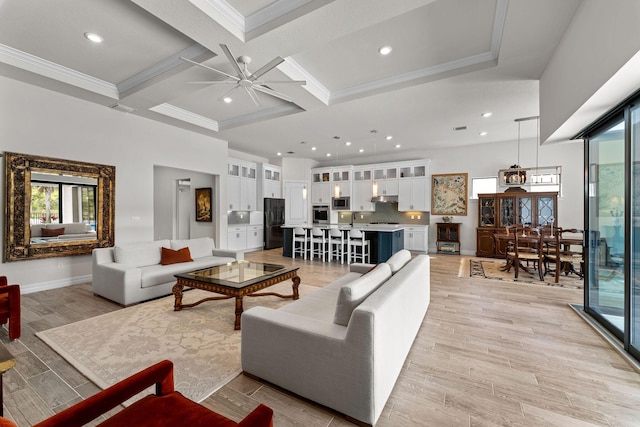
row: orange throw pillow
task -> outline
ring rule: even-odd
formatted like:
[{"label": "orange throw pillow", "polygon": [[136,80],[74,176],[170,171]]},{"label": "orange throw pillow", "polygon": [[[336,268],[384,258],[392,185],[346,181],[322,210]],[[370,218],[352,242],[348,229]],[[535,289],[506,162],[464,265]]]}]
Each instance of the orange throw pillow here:
[{"label": "orange throw pillow", "polygon": [[167,265],[185,262],[192,262],[193,260],[191,257],[190,252],[188,247],[183,248],[178,250],[173,250],[168,248],[162,247],[161,256],[161,265]]},{"label": "orange throw pillow", "polygon": [[54,237],[59,236],[64,234],[65,229],[66,228],[63,227],[59,228],[52,229],[48,228],[43,228],[41,229],[41,233],[43,237]]}]

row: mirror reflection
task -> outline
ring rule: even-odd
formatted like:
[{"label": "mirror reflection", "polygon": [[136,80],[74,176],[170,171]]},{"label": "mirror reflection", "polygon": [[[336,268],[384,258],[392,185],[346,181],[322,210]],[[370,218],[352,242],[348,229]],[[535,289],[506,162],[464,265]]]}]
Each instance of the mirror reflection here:
[{"label": "mirror reflection", "polygon": [[97,239],[96,230],[96,214],[97,178],[76,176],[64,173],[56,174],[36,171],[32,171],[31,178],[30,238],[31,244],[51,243],[56,241],[81,240],[93,240]]},{"label": "mirror reflection", "polygon": [[114,246],[115,180],[115,166],[5,152],[5,193],[4,244],[3,261],[8,262],[32,259],[90,254],[94,248]]}]

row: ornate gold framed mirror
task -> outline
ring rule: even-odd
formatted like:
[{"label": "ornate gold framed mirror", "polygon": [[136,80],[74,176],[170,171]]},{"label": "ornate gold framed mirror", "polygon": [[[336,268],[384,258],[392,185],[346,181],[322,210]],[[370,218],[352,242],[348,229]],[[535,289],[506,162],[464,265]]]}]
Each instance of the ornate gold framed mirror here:
[{"label": "ornate gold framed mirror", "polygon": [[111,166],[15,153],[5,152],[5,213],[3,262],[87,254],[97,247],[109,247],[114,245],[115,171],[115,167]]}]

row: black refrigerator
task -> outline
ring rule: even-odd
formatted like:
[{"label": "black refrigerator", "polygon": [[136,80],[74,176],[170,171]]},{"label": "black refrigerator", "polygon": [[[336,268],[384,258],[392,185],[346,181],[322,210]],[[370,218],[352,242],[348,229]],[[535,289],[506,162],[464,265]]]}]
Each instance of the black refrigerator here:
[{"label": "black refrigerator", "polygon": [[283,231],[281,227],[284,223],[285,219],[285,199],[269,198],[264,198],[264,249],[271,249],[281,247],[283,246]]}]

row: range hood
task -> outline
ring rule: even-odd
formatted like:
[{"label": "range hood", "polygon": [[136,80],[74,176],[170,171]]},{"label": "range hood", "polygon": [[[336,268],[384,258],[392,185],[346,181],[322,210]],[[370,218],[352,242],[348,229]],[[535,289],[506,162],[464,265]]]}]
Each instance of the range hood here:
[{"label": "range hood", "polygon": [[376,196],[372,197],[371,202],[374,203],[398,203],[398,196],[396,195],[379,195],[381,196]]}]

